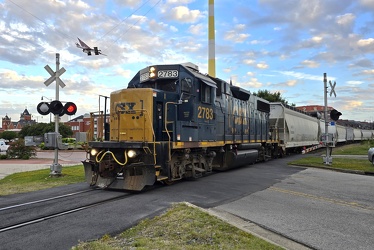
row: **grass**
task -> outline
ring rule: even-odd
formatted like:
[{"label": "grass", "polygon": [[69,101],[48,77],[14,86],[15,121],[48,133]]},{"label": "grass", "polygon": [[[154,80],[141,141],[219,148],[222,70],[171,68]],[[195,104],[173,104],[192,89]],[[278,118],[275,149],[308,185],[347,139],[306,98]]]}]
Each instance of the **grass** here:
[{"label": "grass", "polygon": [[45,169],[26,172],[16,173],[10,175],[0,180],[0,196],[14,194],[19,193],[23,193],[45,189],[70,184],[76,183],[84,181],[84,169],[82,165],[77,165],[75,166],[67,167],[63,167],[62,172],[62,176],[58,177],[49,177],[50,169]]},{"label": "grass", "polygon": [[372,140],[370,141],[364,141],[360,143],[350,144],[339,147],[333,148],[332,153],[334,155],[367,155],[368,150],[370,147],[374,147],[374,141]]},{"label": "grass", "polygon": [[374,174],[374,167],[371,162],[370,162],[366,159],[343,158],[339,158],[333,157],[332,164],[327,166],[323,162],[322,156],[309,156],[311,157],[306,157],[301,159],[289,162],[287,163],[290,165],[306,166],[311,167],[320,167],[322,168],[327,167],[337,169],[352,170],[356,171],[373,172]]},{"label": "grass", "polygon": [[183,203],[173,204],[173,206],[163,214],[152,219],[147,219],[140,222],[137,226],[133,227],[114,237],[105,234],[101,239],[90,242],[83,242],[72,249],[76,250],[103,249],[179,249],[255,249],[282,249],[235,227],[211,215],[200,209],[189,206]]},{"label": "grass", "polygon": [[[373,163],[369,162],[367,158],[363,159],[358,159],[353,155],[362,155],[367,156],[368,150],[370,147],[374,147],[374,140],[366,141],[360,143],[350,144],[338,147],[332,149],[332,156],[333,160],[331,165],[325,165],[321,155],[317,156],[311,156],[290,162],[287,163],[290,165],[294,165],[314,167],[318,167],[322,168],[327,167],[335,169],[351,170],[356,171],[370,172],[374,173],[374,168]],[[336,155],[344,155],[347,157],[340,158]],[[324,148],[319,151],[324,153],[325,153]]]}]

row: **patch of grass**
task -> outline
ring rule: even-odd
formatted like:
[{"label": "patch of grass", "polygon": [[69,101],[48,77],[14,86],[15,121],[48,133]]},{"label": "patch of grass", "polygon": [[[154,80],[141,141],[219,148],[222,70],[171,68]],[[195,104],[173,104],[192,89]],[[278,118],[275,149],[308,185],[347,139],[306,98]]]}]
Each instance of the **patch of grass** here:
[{"label": "patch of grass", "polygon": [[73,248],[74,250],[103,249],[187,249],[262,249],[282,249],[235,227],[197,208],[192,207],[182,203],[176,204],[164,214],[151,219],[147,219],[142,221],[136,226],[125,231],[118,236],[112,237],[105,235],[101,239],[90,242],[84,242]]},{"label": "patch of grass", "polygon": [[[332,165],[328,165],[329,168],[343,169],[348,170],[354,170],[370,172],[374,172],[374,167],[371,162],[370,162],[366,159],[343,158],[338,158],[334,157],[333,156]],[[328,167],[323,162],[322,156],[310,156],[312,157],[307,157],[297,160],[289,162],[287,163],[290,165],[308,166],[315,167]]]},{"label": "patch of grass", "polygon": [[82,165],[75,165],[77,166],[65,167],[62,168],[62,176],[58,177],[49,177],[50,169],[45,169],[26,172],[16,173],[10,175],[0,180],[0,196],[18,193],[22,193],[39,190],[76,183],[84,181],[84,169]]},{"label": "patch of grass", "polygon": [[335,155],[367,155],[368,151],[368,150],[370,147],[374,147],[374,141],[372,140],[368,141],[364,141],[360,143],[350,144],[334,148],[333,147],[332,154]]}]

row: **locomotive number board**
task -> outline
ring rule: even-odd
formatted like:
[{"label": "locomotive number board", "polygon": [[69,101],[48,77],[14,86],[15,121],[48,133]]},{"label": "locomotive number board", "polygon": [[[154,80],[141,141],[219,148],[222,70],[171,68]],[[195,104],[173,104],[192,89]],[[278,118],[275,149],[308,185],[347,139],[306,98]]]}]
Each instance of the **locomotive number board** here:
[{"label": "locomotive number board", "polygon": [[177,78],[178,76],[178,70],[160,70],[157,72],[158,78]]}]

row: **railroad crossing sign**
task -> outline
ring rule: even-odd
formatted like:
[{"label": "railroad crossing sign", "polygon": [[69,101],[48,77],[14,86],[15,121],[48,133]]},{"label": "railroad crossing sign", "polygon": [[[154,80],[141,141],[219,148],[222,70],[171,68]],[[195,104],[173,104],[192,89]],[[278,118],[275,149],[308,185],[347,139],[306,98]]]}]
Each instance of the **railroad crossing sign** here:
[{"label": "railroad crossing sign", "polygon": [[336,93],[334,89],[336,85],[336,82],[334,81],[333,85],[330,80],[329,83],[331,88],[330,95],[331,97],[333,93],[336,98]]},{"label": "railroad crossing sign", "polygon": [[[66,71],[64,67],[63,67],[56,72],[53,71],[49,66],[50,65],[47,65],[43,68],[45,68],[47,72],[52,76],[43,83],[47,86],[48,86],[54,81],[58,82],[61,87],[64,88],[66,86],[62,80],[59,77]],[[59,79],[59,81],[56,80]]]}]

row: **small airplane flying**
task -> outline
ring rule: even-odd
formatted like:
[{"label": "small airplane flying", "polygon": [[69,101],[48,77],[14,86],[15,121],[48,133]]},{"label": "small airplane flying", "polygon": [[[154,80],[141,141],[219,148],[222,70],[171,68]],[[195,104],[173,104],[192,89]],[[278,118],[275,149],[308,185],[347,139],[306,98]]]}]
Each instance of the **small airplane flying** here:
[{"label": "small airplane flying", "polygon": [[91,56],[93,51],[95,55],[101,55],[99,54],[106,56],[108,56],[100,52],[102,51],[97,48],[99,47],[94,47],[92,48],[88,46],[88,45],[78,38],[79,43],[76,43],[76,46],[81,49],[85,54],[86,52],[88,56]]}]

